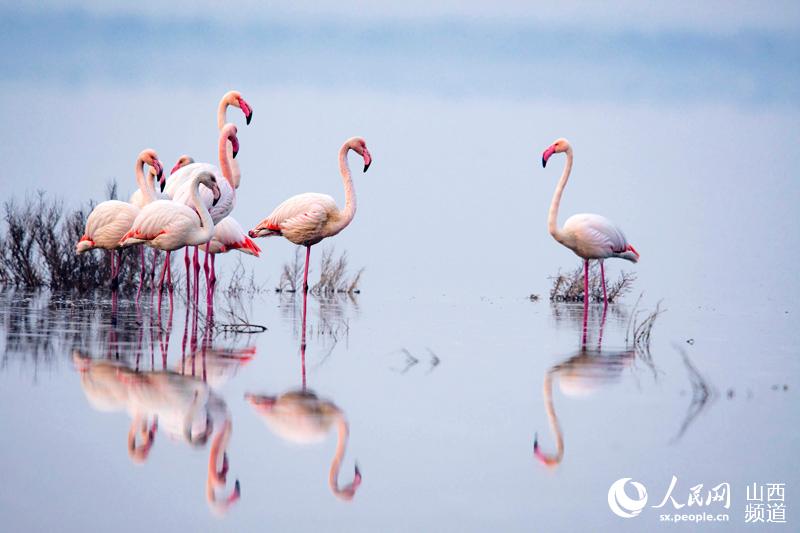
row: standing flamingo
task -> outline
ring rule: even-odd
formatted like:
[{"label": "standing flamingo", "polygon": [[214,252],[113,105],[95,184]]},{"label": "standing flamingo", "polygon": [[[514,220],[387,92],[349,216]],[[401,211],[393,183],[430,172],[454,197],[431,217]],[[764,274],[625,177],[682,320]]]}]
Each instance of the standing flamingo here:
[{"label": "standing flamingo", "polygon": [[209,188],[213,197],[212,206],[220,199],[220,191],[215,176],[207,170],[199,170],[192,176],[190,190],[191,206],[171,200],[159,200],[151,203],[144,207],[136,218],[128,232],[122,237],[120,244],[124,247],[140,243],[144,243],[151,247],[166,251],[165,263],[159,281],[159,306],[165,273],[170,272],[167,284],[171,286],[170,252],[185,246],[194,246],[208,242],[212,238],[214,231],[214,223],[205,204],[200,198],[199,188],[201,184]]},{"label": "standing flamingo", "polygon": [[566,163],[553,197],[548,216],[548,231],[554,238],[584,260],[584,307],[588,306],[589,297],[588,280],[589,259],[599,259],[604,302],[604,306],[608,305],[604,272],[604,260],[613,256],[637,263],[640,254],[627,241],[622,231],[607,218],[596,214],[579,214],[569,217],[560,231],[557,226],[558,209],[563,191],[569,178],[573,162],[573,151],[569,142],[561,137],[543,152],[542,159],[543,168],[554,153],[566,152]]},{"label": "standing flamingo", "polygon": [[[220,188],[221,195],[216,203],[207,188],[201,189],[202,199],[208,209],[215,224],[230,214],[235,204],[237,184],[234,180],[233,163],[239,149],[236,125],[229,123],[221,127],[219,139],[218,153],[220,168],[208,163],[193,163],[181,168],[169,177],[167,182],[166,191],[168,195],[178,202],[190,205],[190,193],[191,187],[188,181],[190,176],[197,170],[207,171],[215,175]],[[197,259],[197,248],[195,248],[195,263],[196,285],[199,281],[198,277],[199,267]],[[206,265],[207,287],[209,287],[208,254],[206,252]],[[188,249],[185,258],[188,279]],[[210,287],[207,292],[207,298],[211,299],[211,292]],[[230,155],[227,150],[229,143],[232,148]]]},{"label": "standing flamingo", "polygon": [[240,224],[233,217],[229,215],[216,224],[214,235],[208,243],[198,246],[211,255],[211,275],[210,282],[213,286],[216,281],[214,268],[216,255],[234,250],[258,257],[261,251],[254,241],[246,234]]},{"label": "standing flamingo", "polygon": [[[118,200],[110,200],[99,203],[92,211],[87,219],[84,233],[76,245],[76,253],[80,254],[94,248],[105,248],[109,253],[111,268],[111,279],[112,289],[116,289],[121,261],[120,255],[115,265],[115,252],[119,247],[120,240],[131,227],[140,210],[136,205]],[[135,167],[136,179],[143,198],[147,201],[152,201],[156,198],[152,180],[145,180],[143,169],[145,163],[155,170],[156,179],[161,179],[163,168],[155,151],[151,149],[145,149],[138,156]]]},{"label": "standing flamingo", "polygon": [[303,288],[304,292],[308,291],[308,273],[311,246],[328,237],[334,236],[347,227],[354,217],[356,209],[356,198],[347,158],[347,154],[351,149],[363,157],[364,163],[363,171],[367,172],[372,160],[364,139],[356,136],[345,142],[339,152],[339,165],[345,192],[345,208],[340,211],[333,198],[326,194],[314,193],[299,194],[284,201],[267,217],[249,232],[250,237],[282,236],[295,244],[306,246],[306,255]]}]

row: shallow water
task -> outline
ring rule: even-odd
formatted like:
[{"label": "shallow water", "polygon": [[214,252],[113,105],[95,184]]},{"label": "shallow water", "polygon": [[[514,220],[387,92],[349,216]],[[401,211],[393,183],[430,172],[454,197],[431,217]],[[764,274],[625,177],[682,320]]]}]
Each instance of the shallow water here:
[{"label": "shallow water", "polygon": [[[656,319],[649,346],[635,346],[626,335],[645,315],[624,306],[611,306],[604,321],[600,304],[590,307],[586,345],[582,348],[583,304],[550,304],[522,299],[454,298],[380,300],[367,295],[323,301],[310,297],[304,369],[301,349],[301,298],[267,293],[232,305],[220,297],[214,323],[177,302],[171,317],[166,306],[161,321],[146,298],[140,307],[122,298],[114,315],[111,302],[60,295],[4,293],[0,411],[5,427],[0,452],[7,459],[1,501],[13,530],[139,529],[146,525],[187,529],[249,529],[260,523],[279,530],[483,530],[492,526],[521,531],[546,523],[549,529],[651,527],[658,521],[658,509],[645,509],[637,521],[624,521],[610,513],[605,497],[613,480],[630,476],[648,486],[654,506],[676,474],[675,497],[685,502],[691,486],[731,483],[730,528],[743,526],[746,484],[799,481],[793,459],[799,440],[782,429],[798,422],[795,394],[798,368],[782,309],[765,321],[744,313],[725,315],[726,325],[700,310],[669,309]],[[233,307],[252,322],[269,326],[265,333],[250,335],[221,332]],[[329,474],[341,427],[349,428],[338,475],[331,484]],[[209,475],[211,450],[227,453],[227,476]],[[301,391],[304,405],[271,403],[275,396]],[[564,437],[559,455],[554,422]],[[756,326],[763,341],[753,341],[749,330]],[[357,462],[362,482],[352,487]],[[238,482],[241,498],[229,498]]]},{"label": "shallow water", "polygon": [[[254,226],[282,199],[304,191],[326,192],[343,201],[335,154],[345,138],[364,135],[374,159],[368,174],[354,174],[359,210],[348,229],[312,251],[312,279],[324,249],[347,250],[351,274],[364,267],[359,296],[310,301],[304,356],[300,298],[271,292],[296,247],[275,239],[263,243],[263,256],[241,260],[265,291],[232,301],[218,293],[215,323],[183,306],[178,290],[171,317],[122,297],[115,306],[102,288],[94,295],[0,292],[0,466],[0,514],[4,530],[171,530],[501,531],[654,530],[665,512],[729,514],[729,522],[702,524],[722,531],[774,529],[778,524],[745,523],[748,485],[785,482],[786,528],[796,529],[800,359],[798,255],[800,42],[795,5],[765,9],[709,5],[664,7],[659,18],[633,4],[622,14],[605,8],[472,5],[460,14],[418,18],[422,5],[391,14],[299,11],[247,13],[246,5],[229,17],[177,7],[183,25],[166,18],[161,5],[104,10],[84,1],[83,10],[42,12],[2,7],[0,53],[1,191],[6,200],[44,191],[71,207],[102,198],[108,181],[117,180],[122,198],[134,190],[133,163],[141,148],[154,147],[167,168],[184,152],[203,162],[216,160],[215,106],[225,90],[239,89],[256,111],[251,124],[229,111],[239,128],[241,180],[235,215],[245,229]],[[603,317],[602,306],[591,305],[584,341],[582,305],[547,303],[551,275],[576,267],[577,259],[547,234],[547,210],[564,159],[541,168],[541,151],[559,136],[569,137],[575,150],[575,168],[562,200],[560,221],[577,212],[600,212],[618,223],[643,257],[637,265],[607,262],[610,279],[624,269],[638,275],[632,291]],[[609,489],[624,477],[643,485],[649,498],[639,517],[620,518],[609,509]],[[224,331],[229,308],[268,330],[254,335]],[[731,503],[687,504],[693,486],[702,495],[728,482]],[[660,305],[648,345],[633,343],[630,331]],[[238,260],[230,254],[216,261],[224,289]],[[333,484],[329,472],[346,426],[347,440]],[[674,498],[658,508],[675,475]]]}]

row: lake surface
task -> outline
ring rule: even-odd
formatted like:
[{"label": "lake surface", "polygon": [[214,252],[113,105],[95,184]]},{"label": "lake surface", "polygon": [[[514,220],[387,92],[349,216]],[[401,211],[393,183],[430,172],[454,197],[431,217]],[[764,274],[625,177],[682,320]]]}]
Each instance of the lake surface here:
[{"label": "lake surface", "polygon": [[[122,198],[134,190],[133,163],[141,148],[154,147],[168,169],[183,152],[203,161],[216,161],[215,108],[225,90],[239,89],[256,111],[249,127],[235,109],[227,116],[239,125],[241,182],[234,216],[249,229],[292,193],[319,190],[344,201],[335,154],[347,137],[363,135],[375,160],[367,174],[353,173],[359,202],[355,221],[340,235],[312,249],[312,280],[324,249],[347,253],[350,275],[364,268],[359,295],[309,299],[304,359],[301,296],[272,292],[296,247],[283,240],[262,241],[263,256],[241,260],[263,290],[232,299],[223,293],[238,258],[219,257],[220,283],[214,322],[177,299],[158,316],[146,294],[139,307],[124,294],[114,306],[105,287],[90,295],[0,292],[0,466],[0,516],[8,531],[163,530],[499,531],[652,530],[677,526],[660,521],[663,514],[728,514],[727,522],[704,522],[702,530],[797,530],[800,358],[798,257],[800,41],[796,18],[786,16],[779,29],[620,28],[516,19],[361,20],[288,18],[238,21],[201,18],[196,26],[141,16],[72,11],[47,13],[3,8],[0,67],[0,157],[4,162],[0,190],[7,200],[45,191],[71,208],[103,197],[107,182],[117,180]],[[556,155],[543,171],[540,153],[560,135],[571,139],[576,163],[562,202],[560,222],[573,213],[598,212],[617,222],[642,255],[640,263],[606,262],[611,280],[623,270],[637,274],[632,291],[607,311],[592,303],[584,342],[582,305],[547,302],[553,275],[579,266],[576,256],[553,241],[546,231],[547,208],[564,160]],[[751,484],[785,484],[786,525],[746,522]],[[648,499],[639,516],[620,518],[609,507],[611,484],[626,477],[646,488]],[[268,329],[255,335],[224,331],[230,311]],[[635,344],[630,331],[658,308],[648,344]],[[629,482],[615,500],[630,508],[638,490]],[[727,483],[729,503],[707,499],[709,491]]]}]

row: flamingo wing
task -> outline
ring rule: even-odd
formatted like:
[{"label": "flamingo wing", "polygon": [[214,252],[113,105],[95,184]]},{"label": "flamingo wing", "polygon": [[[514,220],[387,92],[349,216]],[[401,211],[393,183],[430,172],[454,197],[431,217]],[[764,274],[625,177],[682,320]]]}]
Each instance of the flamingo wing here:
[{"label": "flamingo wing", "polygon": [[338,212],[334,199],[328,195],[316,193],[304,193],[290,198],[281,203],[272,213],[258,224],[250,234],[257,233],[261,236],[272,235],[283,235],[289,240],[297,244],[305,244],[319,238],[322,227],[328,219],[330,213]]},{"label": "flamingo wing", "polygon": [[564,231],[571,233],[574,237],[580,256],[594,258],[606,258],[615,253],[625,252],[628,244],[624,233],[612,221],[600,215],[592,214],[577,214],[569,218],[564,225]]},{"label": "flamingo wing", "polygon": [[125,238],[132,238],[141,241],[147,241],[152,240],[162,234],[167,233],[178,225],[182,226],[187,223],[198,224],[199,219],[197,214],[188,206],[169,200],[158,200],[145,206],[137,217]]}]

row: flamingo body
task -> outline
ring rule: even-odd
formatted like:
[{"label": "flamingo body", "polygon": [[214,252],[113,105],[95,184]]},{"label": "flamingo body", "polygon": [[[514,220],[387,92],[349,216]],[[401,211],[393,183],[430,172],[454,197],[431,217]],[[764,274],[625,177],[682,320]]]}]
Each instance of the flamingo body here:
[{"label": "flamingo body", "polygon": [[564,236],[563,244],[572,250],[575,254],[584,259],[602,259],[617,257],[631,261],[635,263],[639,259],[632,251],[632,246],[628,243],[623,231],[607,218],[596,214],[577,214],[568,218],[564,224],[561,231]]},{"label": "flamingo body", "polygon": [[214,235],[210,241],[199,247],[211,254],[217,254],[224,253],[235,250],[258,257],[261,250],[256,244],[245,232],[239,223],[231,216],[227,216],[216,224]]},{"label": "flamingo body", "polygon": [[325,238],[335,235],[345,228],[341,225],[344,216],[331,196],[319,193],[303,193],[289,198],[276,207],[271,214],[255,227],[254,231],[261,232],[258,236],[282,236],[294,244],[310,246],[319,242]]},{"label": "flamingo body", "polygon": [[129,230],[140,211],[138,207],[123,201],[115,200],[108,200],[97,205],[92,211],[87,219],[84,234],[76,245],[76,253],[80,254],[95,248],[100,248],[108,250],[114,250],[120,247],[120,240]]}]

